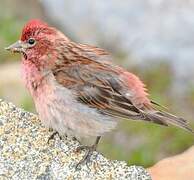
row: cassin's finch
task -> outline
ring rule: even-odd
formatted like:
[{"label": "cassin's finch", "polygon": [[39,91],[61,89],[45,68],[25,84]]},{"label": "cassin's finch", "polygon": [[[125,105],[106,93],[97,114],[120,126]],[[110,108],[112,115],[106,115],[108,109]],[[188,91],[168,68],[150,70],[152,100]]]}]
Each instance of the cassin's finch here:
[{"label": "cassin's finch", "polygon": [[144,84],[140,81],[138,77],[122,68],[112,64],[112,63],[106,60],[111,58],[105,50],[92,46],[76,43],[67,38],[63,33],[39,20],[31,20],[24,26],[20,40],[7,48],[5,49],[15,52],[23,53],[22,64],[22,74],[25,85],[32,95],[37,111],[42,122],[46,127],[51,128],[61,135],[66,134],[75,137],[88,137],[90,136],[97,137],[95,144],[91,146],[80,146],[79,150],[87,147],[88,150],[85,156],[79,164],[88,159],[92,151],[96,149],[101,136],[115,128],[118,121],[117,118],[148,121],[167,126],[171,124],[192,132],[185,120],[168,113],[156,109],[152,106],[157,104],[149,100]]}]

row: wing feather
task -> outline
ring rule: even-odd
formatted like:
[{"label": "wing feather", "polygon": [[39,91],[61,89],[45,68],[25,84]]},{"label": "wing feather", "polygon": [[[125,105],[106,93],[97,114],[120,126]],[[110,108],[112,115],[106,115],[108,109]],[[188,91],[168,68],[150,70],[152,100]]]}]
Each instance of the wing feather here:
[{"label": "wing feather", "polygon": [[143,120],[153,122],[158,124],[167,126],[171,124],[181,127],[189,131],[192,131],[187,124],[187,121],[183,119],[170,114],[163,111],[156,110],[151,104],[159,106],[156,102],[150,101],[147,97],[147,93],[143,83],[134,75],[124,70],[117,66],[112,65],[110,62],[104,60],[105,57],[107,57],[108,53],[102,49],[90,46],[72,43],[71,42],[69,46],[65,45],[66,53],[69,47],[70,49],[69,53],[73,53],[74,54],[63,55],[57,58],[63,57],[60,61],[56,61],[56,65],[52,69],[54,75],[57,82],[63,86],[73,91],[78,101],[86,105],[96,109],[100,112],[111,116],[124,118],[126,119]]}]

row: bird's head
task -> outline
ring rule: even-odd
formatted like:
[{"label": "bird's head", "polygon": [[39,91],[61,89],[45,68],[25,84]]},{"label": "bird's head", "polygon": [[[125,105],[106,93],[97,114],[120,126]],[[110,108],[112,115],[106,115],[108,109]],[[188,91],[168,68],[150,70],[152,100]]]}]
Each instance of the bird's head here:
[{"label": "bird's head", "polygon": [[20,40],[19,40],[5,49],[14,52],[23,54],[24,60],[37,61],[39,61],[43,59],[40,57],[46,56],[50,56],[52,52],[54,52],[56,45],[56,40],[61,38],[59,37],[66,38],[66,37],[62,35],[59,31],[43,22],[41,20],[33,19],[28,22],[23,28]]}]

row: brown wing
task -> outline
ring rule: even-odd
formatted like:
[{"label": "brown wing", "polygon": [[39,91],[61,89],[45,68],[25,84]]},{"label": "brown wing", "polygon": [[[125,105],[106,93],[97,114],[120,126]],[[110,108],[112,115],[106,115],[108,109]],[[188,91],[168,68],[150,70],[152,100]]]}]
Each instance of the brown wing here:
[{"label": "brown wing", "polygon": [[[192,131],[188,125],[187,126],[187,121],[183,119],[162,111],[158,111],[152,107],[151,103],[147,97],[143,84],[136,76],[125,71],[121,73],[121,69],[116,66],[113,66],[110,62],[100,60],[99,53],[106,54],[104,50],[84,45],[76,45],[74,42],[65,46],[66,50],[66,54],[62,54],[62,60],[58,61],[53,69],[53,73],[58,83],[69,89],[73,91],[78,101],[98,110],[100,112],[112,116],[130,119],[151,121],[152,122],[163,125],[168,126],[168,124],[172,124],[180,127],[189,131]],[[92,55],[92,50],[94,52]],[[69,49],[67,54],[68,47]]]},{"label": "brown wing", "polygon": [[[93,59],[91,60],[95,61],[93,60],[101,62],[102,61],[108,61],[112,59],[111,55],[105,50],[94,46],[83,44],[74,44],[74,48],[75,46],[76,48],[77,53],[79,53],[86,58]],[[83,50],[84,48],[84,52]]]},{"label": "brown wing", "polygon": [[[75,94],[80,102],[84,103],[91,107],[98,109],[100,112],[115,116],[126,118],[139,119],[142,115],[138,109],[133,105],[131,101],[122,94],[124,91],[121,80],[116,76],[115,72],[111,72],[110,70],[105,72],[105,67],[101,67],[99,63],[93,64],[81,65],[74,65],[63,67],[61,70],[57,69],[53,70],[53,74],[58,82],[67,88],[72,89]],[[97,71],[98,68],[98,73]]]}]

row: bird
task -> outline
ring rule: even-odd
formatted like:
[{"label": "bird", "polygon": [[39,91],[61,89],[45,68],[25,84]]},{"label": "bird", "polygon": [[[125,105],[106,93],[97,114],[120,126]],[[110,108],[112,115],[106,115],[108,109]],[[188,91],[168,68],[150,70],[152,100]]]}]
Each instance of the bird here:
[{"label": "bird", "polygon": [[138,76],[113,63],[111,55],[105,50],[95,46],[78,43],[73,41],[56,28],[39,19],[32,19],[25,24],[22,31],[20,40],[4,49],[17,53],[22,54],[22,63],[21,68],[23,81],[26,87],[29,91],[33,99],[36,109],[41,121],[47,128],[51,128],[61,136],[66,135],[77,138],[82,137],[86,138],[95,137],[95,143],[90,146],[81,145],[76,149],[79,151],[85,149],[86,153],[77,165],[80,165],[89,160],[92,153],[96,149],[101,137],[115,128],[120,119],[127,120],[145,121],[154,123],[165,126],[174,125],[184,129],[190,132],[193,132],[185,119],[176,116],[158,107],[159,104],[149,99],[149,95],[145,85]]}]

